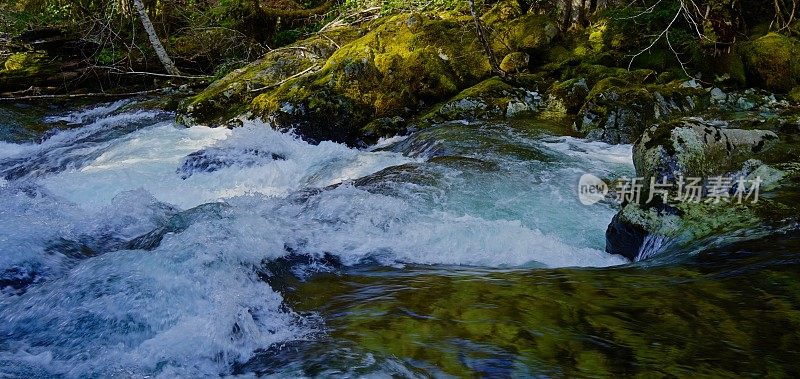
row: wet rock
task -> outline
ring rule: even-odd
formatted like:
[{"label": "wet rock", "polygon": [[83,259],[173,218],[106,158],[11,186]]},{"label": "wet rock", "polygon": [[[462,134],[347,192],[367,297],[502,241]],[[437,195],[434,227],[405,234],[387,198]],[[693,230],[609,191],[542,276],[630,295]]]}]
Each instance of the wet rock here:
[{"label": "wet rock", "polygon": [[[607,252],[638,260],[652,256],[671,246],[686,247],[698,241],[723,235],[731,239],[741,238],[743,230],[751,231],[765,225],[778,228],[796,218],[797,208],[796,202],[797,184],[792,178],[798,155],[795,137],[771,130],[734,128],[729,122],[718,120],[708,121],[694,117],[657,124],[646,130],[634,147],[634,163],[638,177],[644,178],[641,200],[627,202],[609,226],[607,233]],[[650,178],[672,184],[664,197],[650,197]],[[683,176],[685,186],[699,185],[698,198],[687,198],[678,185]],[[744,195],[743,201],[737,200],[736,191],[749,192],[757,181],[759,198],[751,193]],[[712,178],[729,178],[730,183],[721,185]],[[718,201],[712,195],[712,191],[722,191]],[[699,182],[690,185],[689,178],[699,178]],[[751,188],[739,188],[740,182]]]},{"label": "wet rock", "polygon": [[181,179],[186,179],[197,173],[208,173],[231,167],[245,168],[278,160],[286,160],[285,156],[277,153],[265,151],[255,148],[247,149],[225,148],[208,148],[190,154],[185,158],[176,172],[180,175]]},{"label": "wet rock", "polygon": [[618,213],[611,221],[606,232],[606,252],[612,254],[623,256],[632,261],[636,259],[640,249],[644,242],[644,240],[648,233],[642,226],[634,224],[624,219],[623,213]]}]

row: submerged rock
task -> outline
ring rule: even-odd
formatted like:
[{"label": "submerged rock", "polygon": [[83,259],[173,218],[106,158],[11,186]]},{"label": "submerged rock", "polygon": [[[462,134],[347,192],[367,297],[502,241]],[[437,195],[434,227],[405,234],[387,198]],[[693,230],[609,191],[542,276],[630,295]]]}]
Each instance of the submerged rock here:
[{"label": "submerged rock", "polygon": [[256,148],[246,149],[224,148],[210,148],[192,153],[185,158],[176,172],[180,175],[181,179],[186,179],[197,173],[206,172],[211,172],[230,167],[234,167],[245,168],[277,160],[286,160],[285,156],[277,153],[261,150]]}]

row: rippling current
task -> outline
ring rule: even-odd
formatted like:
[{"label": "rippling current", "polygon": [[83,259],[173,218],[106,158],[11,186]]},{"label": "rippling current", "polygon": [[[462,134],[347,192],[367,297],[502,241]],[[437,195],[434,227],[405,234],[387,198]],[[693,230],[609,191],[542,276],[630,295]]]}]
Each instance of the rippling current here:
[{"label": "rippling current", "polygon": [[[253,121],[234,129],[179,126],[168,111],[128,110],[124,101],[48,117],[46,122],[67,126],[35,142],[0,141],[0,376],[23,377],[189,377],[262,374],[281,376],[397,375],[402,376],[487,375],[491,376],[605,374],[633,373],[662,352],[653,343],[669,344],[657,323],[674,322],[678,331],[687,322],[679,311],[672,321],[659,319],[687,299],[704,297],[706,284],[680,289],[691,281],[707,280],[701,262],[677,271],[674,267],[646,268],[605,253],[605,230],[616,210],[611,204],[581,205],[574,190],[581,174],[589,172],[602,177],[632,176],[631,148],[548,135],[546,127],[499,124],[445,125],[386,140],[362,151],[326,141],[316,146]],[[769,293],[782,311],[796,310],[796,290],[787,295],[762,288],[756,293]],[[679,375],[699,369],[688,355],[665,374]],[[785,355],[747,370],[782,369]],[[652,299],[658,293],[666,299],[636,311],[634,298]],[[740,351],[756,337],[743,329],[745,341],[729,340]],[[713,314],[724,305],[709,299],[709,306],[693,314]],[[735,330],[748,313],[721,325]],[[724,302],[736,302],[722,287]],[[785,349],[796,349],[795,340],[787,340]],[[648,322],[657,337],[647,338]]]}]

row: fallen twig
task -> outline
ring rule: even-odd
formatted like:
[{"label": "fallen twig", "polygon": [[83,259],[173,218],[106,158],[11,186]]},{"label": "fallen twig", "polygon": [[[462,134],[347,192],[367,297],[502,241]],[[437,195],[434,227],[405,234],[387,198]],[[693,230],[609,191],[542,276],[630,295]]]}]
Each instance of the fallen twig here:
[{"label": "fallen twig", "polygon": [[299,77],[308,73],[316,72],[321,69],[318,65],[313,65],[302,71],[290,76],[285,79],[273,84],[262,87],[256,88],[249,90],[249,92],[258,92],[273,88],[278,87],[292,79]]},{"label": "fallen twig", "polygon": [[41,99],[72,99],[76,98],[99,97],[107,98],[112,97],[127,97],[143,95],[167,91],[169,88],[161,88],[159,89],[147,90],[143,91],[122,93],[103,93],[105,92],[95,93],[69,94],[58,94],[36,95],[17,96],[7,97],[0,97],[0,101],[36,100]]}]

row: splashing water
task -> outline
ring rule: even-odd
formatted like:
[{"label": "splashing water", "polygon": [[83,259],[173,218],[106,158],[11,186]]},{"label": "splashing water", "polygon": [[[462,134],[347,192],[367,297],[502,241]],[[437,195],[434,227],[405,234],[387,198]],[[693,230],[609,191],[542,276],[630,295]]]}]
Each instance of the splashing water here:
[{"label": "splashing water", "polygon": [[175,126],[169,113],[154,111],[118,111],[126,103],[115,103],[49,119],[79,124],[78,128],[62,131],[37,144],[0,143],[0,194],[4,205],[0,217],[0,330],[0,372],[5,375],[128,376],[204,376],[231,373],[232,366],[275,344],[313,338],[325,328],[313,314],[295,314],[265,279],[274,276],[267,263],[292,255],[331,257],[341,265],[372,264],[395,266],[410,264],[524,267],[610,266],[625,262],[603,252],[605,229],[615,210],[607,205],[581,206],[573,189],[581,173],[631,174],[630,146],[616,147],[569,138],[550,138],[501,125],[453,126],[429,129],[411,136],[386,140],[366,151],[328,142],[312,145],[253,121],[233,130]]}]

